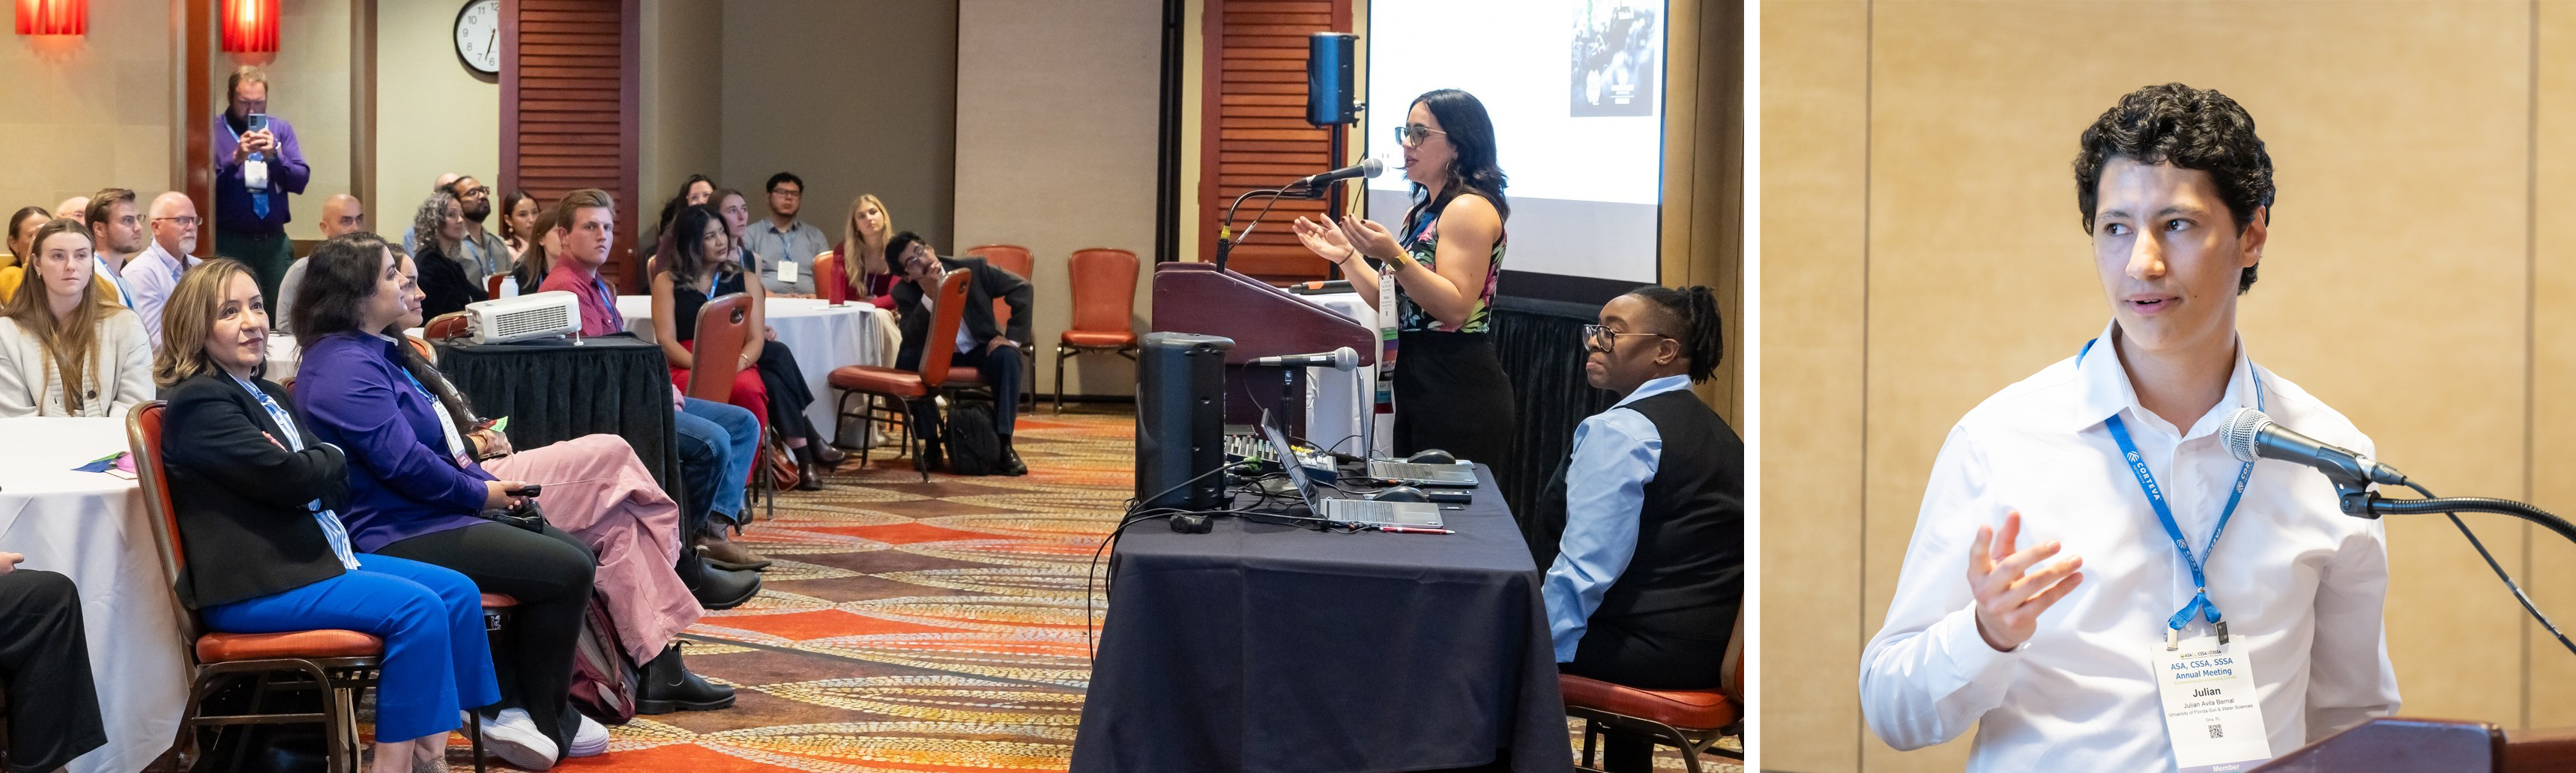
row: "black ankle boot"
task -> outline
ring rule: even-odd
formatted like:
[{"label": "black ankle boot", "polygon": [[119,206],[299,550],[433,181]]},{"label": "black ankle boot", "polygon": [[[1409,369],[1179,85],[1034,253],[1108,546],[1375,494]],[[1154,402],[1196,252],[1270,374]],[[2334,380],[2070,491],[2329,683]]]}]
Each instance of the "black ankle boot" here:
[{"label": "black ankle boot", "polygon": [[801,491],[818,491],[824,488],[821,478],[821,471],[816,458],[816,446],[810,442],[806,445],[790,447],[791,456],[798,462],[799,480],[792,490]]},{"label": "black ankle boot", "polygon": [[1011,441],[1011,435],[1000,435],[1001,458],[996,470],[999,474],[1010,476],[1025,476],[1029,469],[1016,453]]},{"label": "black ankle boot", "polygon": [[846,454],[823,439],[816,428],[809,425],[806,430],[807,448],[811,451],[813,460],[819,465],[826,468],[836,468],[846,460]]},{"label": "black ankle boot", "polygon": [[693,545],[685,549],[674,570],[704,609],[711,611],[730,609],[745,603],[758,594],[762,577],[755,571],[740,571],[717,568],[708,564],[706,547]]},{"label": "black ankle boot", "polygon": [[688,670],[683,662],[680,643],[674,643],[642,668],[636,702],[637,714],[663,714],[678,711],[699,711],[724,709],[733,705],[736,697],[732,688],[712,684]]}]

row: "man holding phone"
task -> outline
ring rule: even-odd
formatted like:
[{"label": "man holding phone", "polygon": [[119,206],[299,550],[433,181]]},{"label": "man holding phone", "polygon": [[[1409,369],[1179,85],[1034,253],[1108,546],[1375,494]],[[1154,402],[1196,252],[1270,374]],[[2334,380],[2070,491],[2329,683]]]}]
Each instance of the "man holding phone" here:
[{"label": "man holding phone", "polygon": [[244,65],[228,79],[228,107],[212,131],[215,186],[215,247],[217,254],[240,261],[251,268],[269,308],[280,306],[279,287],[293,260],[292,246],[283,228],[290,218],[287,195],[303,193],[311,175],[290,122],[266,114],[268,85],[264,70]]}]

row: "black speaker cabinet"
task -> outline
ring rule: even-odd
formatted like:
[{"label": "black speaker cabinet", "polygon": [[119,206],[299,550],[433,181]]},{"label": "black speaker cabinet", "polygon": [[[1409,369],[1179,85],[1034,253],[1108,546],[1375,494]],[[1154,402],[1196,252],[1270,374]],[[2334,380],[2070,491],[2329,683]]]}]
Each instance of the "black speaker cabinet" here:
[{"label": "black speaker cabinet", "polygon": [[1307,121],[1316,126],[1330,126],[1350,123],[1355,119],[1354,66],[1356,35],[1349,33],[1317,32],[1309,37]]},{"label": "black speaker cabinet", "polygon": [[1198,510],[1216,509],[1224,504],[1225,476],[1212,473],[1223,465],[1224,382],[1222,361],[1235,342],[1227,337],[1157,331],[1143,336],[1138,372],[1139,382],[1136,442],[1136,494],[1143,508],[1176,507]]}]

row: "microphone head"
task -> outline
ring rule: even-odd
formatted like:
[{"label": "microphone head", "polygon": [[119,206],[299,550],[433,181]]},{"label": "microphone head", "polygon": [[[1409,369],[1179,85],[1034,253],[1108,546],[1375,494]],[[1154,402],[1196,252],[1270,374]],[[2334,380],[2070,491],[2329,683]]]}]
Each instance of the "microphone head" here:
[{"label": "microphone head", "polygon": [[2225,444],[2232,455],[2241,461],[2252,462],[2257,460],[2257,439],[2264,429],[2276,424],[2263,413],[2257,409],[2240,407],[2230,414],[2223,425],[2221,432]]},{"label": "microphone head", "polygon": [[1345,346],[1338,348],[1332,352],[1333,358],[1333,367],[1339,370],[1348,371],[1357,366],[1357,353],[1353,348]]},{"label": "microphone head", "polygon": [[1360,165],[1361,172],[1360,176],[1366,178],[1373,178],[1382,174],[1386,166],[1385,162],[1381,159],[1372,157],[1364,160]]}]

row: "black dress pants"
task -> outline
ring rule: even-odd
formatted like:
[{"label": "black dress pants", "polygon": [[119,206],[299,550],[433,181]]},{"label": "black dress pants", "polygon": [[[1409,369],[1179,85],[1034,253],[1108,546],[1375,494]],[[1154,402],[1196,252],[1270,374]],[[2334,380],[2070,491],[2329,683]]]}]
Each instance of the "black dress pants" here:
[{"label": "black dress pants", "polygon": [[77,589],[65,575],[19,568],[0,575],[0,684],[7,692],[8,770],[12,773],[45,773],[62,767],[70,761],[106,743],[87,647]]},{"label": "black dress pants", "polygon": [[568,700],[575,648],[591,598],[596,556],[572,536],[549,525],[541,533],[502,523],[486,522],[412,537],[382,546],[376,553],[443,566],[471,578],[482,592],[508,594],[520,602],[492,653],[502,700],[492,709],[519,708],[526,710],[541,731],[563,748],[577,729],[578,716]]}]

